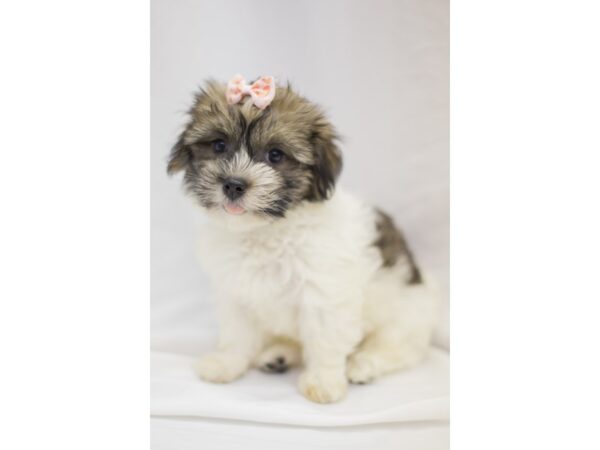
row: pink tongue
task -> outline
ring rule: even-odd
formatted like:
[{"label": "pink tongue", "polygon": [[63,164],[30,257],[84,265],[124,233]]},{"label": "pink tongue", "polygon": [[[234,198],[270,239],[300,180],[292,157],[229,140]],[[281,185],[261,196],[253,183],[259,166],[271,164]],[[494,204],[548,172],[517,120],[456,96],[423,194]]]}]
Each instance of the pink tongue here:
[{"label": "pink tongue", "polygon": [[243,214],[246,210],[240,206],[233,204],[229,204],[229,203],[224,205],[224,209],[230,214],[237,215]]}]

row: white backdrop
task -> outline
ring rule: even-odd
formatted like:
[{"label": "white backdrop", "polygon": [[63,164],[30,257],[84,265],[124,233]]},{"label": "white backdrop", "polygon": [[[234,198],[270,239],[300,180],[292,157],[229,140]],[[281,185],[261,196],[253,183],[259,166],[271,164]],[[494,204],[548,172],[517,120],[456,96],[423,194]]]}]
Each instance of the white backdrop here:
[{"label": "white backdrop", "polygon": [[[151,210],[152,348],[156,350],[193,354],[199,351],[195,344],[200,337],[211,338],[215,325],[207,298],[206,280],[197,268],[194,245],[194,226],[200,214],[180,190],[180,178],[168,179],[165,170],[166,157],[182,126],[194,92],[204,79],[212,77],[225,81],[238,71],[250,79],[264,74],[273,75],[282,81],[289,80],[298,91],[324,106],[343,137],[344,167],[341,184],[391,213],[406,234],[420,264],[437,278],[444,292],[448,290],[449,194],[448,140],[449,136],[449,81],[448,5],[446,0],[306,1],[258,0],[154,0],[152,7],[151,86]],[[439,330],[438,342],[448,345],[448,325],[446,319]]]}]

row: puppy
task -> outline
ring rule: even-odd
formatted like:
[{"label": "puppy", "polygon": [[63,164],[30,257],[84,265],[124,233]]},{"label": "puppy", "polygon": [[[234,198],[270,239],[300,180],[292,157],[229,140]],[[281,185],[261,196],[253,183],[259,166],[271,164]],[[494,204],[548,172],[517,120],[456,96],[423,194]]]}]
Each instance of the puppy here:
[{"label": "puppy", "polygon": [[187,126],[172,149],[168,165],[168,173],[184,172],[183,183],[187,191],[206,212],[209,218],[200,236],[201,263],[213,282],[220,328],[217,349],[201,358],[195,367],[202,380],[224,384],[240,377],[253,365],[267,372],[283,372],[293,365],[304,365],[298,384],[300,392],[313,402],[328,403],[343,399],[349,382],[363,384],[385,374],[412,366],[425,358],[436,319],[436,297],[425,281],[402,235],[390,216],[334,186],[343,165],[336,132],[319,108],[286,86],[276,86],[272,77],[263,77],[249,87],[239,75],[226,85],[211,80],[196,97]]}]

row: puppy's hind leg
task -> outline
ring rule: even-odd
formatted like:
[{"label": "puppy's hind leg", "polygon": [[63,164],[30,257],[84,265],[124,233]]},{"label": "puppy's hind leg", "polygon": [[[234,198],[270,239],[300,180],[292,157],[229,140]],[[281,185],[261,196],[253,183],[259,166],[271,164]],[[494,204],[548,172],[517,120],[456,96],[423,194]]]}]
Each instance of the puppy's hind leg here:
[{"label": "puppy's hind leg", "polygon": [[363,316],[372,330],[348,359],[346,372],[349,382],[359,384],[367,383],[378,377],[392,372],[412,367],[425,358],[428,352],[432,335],[438,316],[439,295],[435,286],[430,283],[421,283],[409,286],[401,285],[398,281],[402,275],[402,266],[396,269],[381,272],[370,288]]},{"label": "puppy's hind leg", "polygon": [[255,364],[261,371],[269,373],[284,373],[290,368],[297,365],[301,362],[301,350],[298,344],[288,339],[278,338],[272,342],[260,353],[255,362]]},{"label": "puppy's hind leg", "polygon": [[378,377],[391,372],[409,368],[417,364],[426,356],[429,346],[429,333],[422,333],[400,334],[396,330],[383,328],[374,332],[367,337],[353,354],[349,357],[347,365],[347,377],[350,382],[356,384],[366,384]]}]

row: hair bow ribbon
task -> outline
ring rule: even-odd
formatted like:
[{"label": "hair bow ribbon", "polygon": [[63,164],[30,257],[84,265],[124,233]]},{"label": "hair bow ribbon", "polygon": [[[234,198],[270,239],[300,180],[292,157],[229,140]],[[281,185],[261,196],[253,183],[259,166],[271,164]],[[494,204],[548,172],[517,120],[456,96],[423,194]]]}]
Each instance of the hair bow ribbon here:
[{"label": "hair bow ribbon", "polygon": [[246,81],[243,76],[238,74],[233,77],[228,83],[226,93],[226,97],[228,104],[235,104],[241,101],[244,96],[249,95],[254,105],[260,109],[264,109],[271,103],[274,98],[276,89],[275,80],[273,76],[263,76],[250,85],[246,83]]}]

